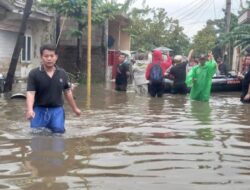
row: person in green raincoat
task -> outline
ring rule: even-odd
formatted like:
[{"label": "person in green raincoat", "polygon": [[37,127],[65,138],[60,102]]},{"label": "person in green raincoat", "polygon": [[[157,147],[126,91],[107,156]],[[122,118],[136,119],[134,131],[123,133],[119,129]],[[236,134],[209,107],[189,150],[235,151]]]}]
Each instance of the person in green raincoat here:
[{"label": "person in green raincoat", "polygon": [[188,73],[186,77],[186,81],[185,81],[188,87],[191,87],[190,97],[192,100],[203,101],[208,101],[210,96],[212,82],[212,78],[214,74],[215,74],[217,69],[217,65],[213,57],[212,53],[210,53],[209,52],[207,60],[205,55],[203,54],[200,56],[199,61],[199,65],[194,66]]}]

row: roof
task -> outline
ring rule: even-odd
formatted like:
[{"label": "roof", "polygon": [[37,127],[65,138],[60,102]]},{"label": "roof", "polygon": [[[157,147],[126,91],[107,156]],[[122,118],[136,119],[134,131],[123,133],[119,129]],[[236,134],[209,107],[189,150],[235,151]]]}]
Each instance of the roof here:
[{"label": "roof", "polygon": [[[23,12],[25,5],[26,0],[0,0],[0,7],[1,7],[12,13],[17,14],[16,17],[12,18],[18,20],[22,18]],[[52,15],[53,14],[51,14],[45,10],[37,7],[35,4],[36,3],[33,3],[32,10],[32,14],[30,15],[30,19],[33,20],[41,20],[49,22]]]},{"label": "roof", "polygon": [[0,7],[2,7],[7,10],[11,11],[13,8],[13,6],[9,0],[0,0]]}]

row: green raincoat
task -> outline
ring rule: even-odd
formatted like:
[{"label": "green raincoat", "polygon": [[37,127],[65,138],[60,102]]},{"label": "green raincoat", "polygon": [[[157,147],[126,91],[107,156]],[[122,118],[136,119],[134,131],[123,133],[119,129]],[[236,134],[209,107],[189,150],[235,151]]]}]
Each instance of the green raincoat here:
[{"label": "green raincoat", "polygon": [[203,101],[208,101],[210,96],[212,82],[212,78],[213,76],[216,72],[217,66],[216,68],[216,63],[213,58],[212,60],[208,61],[204,64],[204,66],[199,65],[195,66],[189,71],[185,81],[188,87],[191,87],[190,98],[194,100]]}]

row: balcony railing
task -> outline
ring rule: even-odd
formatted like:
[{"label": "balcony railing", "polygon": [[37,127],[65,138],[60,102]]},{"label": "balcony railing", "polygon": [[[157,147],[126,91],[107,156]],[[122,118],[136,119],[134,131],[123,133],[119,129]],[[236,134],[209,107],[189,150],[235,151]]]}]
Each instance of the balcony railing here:
[{"label": "balcony railing", "polygon": [[239,24],[243,24],[250,23],[250,9],[246,9],[248,10],[244,10],[246,11],[242,13],[238,18],[238,22]]}]

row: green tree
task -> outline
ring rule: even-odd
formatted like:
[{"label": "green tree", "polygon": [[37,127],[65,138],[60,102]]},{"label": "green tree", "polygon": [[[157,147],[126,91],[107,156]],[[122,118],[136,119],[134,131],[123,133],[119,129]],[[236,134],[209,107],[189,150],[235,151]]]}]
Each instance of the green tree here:
[{"label": "green tree", "polygon": [[[217,40],[216,41],[216,47],[214,49],[214,53],[215,57],[223,57],[223,52],[226,45],[226,44],[230,45],[231,52],[233,51],[232,48],[232,42],[230,41],[225,42],[226,35],[225,30],[226,30],[225,26],[226,28],[225,22],[225,18],[220,18],[222,19],[211,20],[207,21],[214,25],[216,33]],[[236,27],[238,26],[238,18],[235,14],[231,13],[230,31],[231,31]]]},{"label": "green tree", "polygon": [[183,32],[183,28],[179,24],[178,20],[174,20],[173,18],[168,17],[167,12],[163,9],[160,8],[156,9],[151,9],[146,5],[141,9],[133,8],[129,16],[131,21],[130,25],[126,30],[131,34],[132,38],[132,50],[142,49],[147,50],[151,50],[156,47],[163,46],[169,47],[169,48],[173,49],[175,53],[181,54],[186,53],[185,50],[188,49],[189,44],[189,40],[187,36]]},{"label": "green tree", "polygon": [[[62,16],[71,18],[77,22],[77,27],[71,29],[71,35],[77,38],[77,50],[76,65],[80,71],[84,64],[82,58],[83,53],[82,46],[83,46],[82,42],[83,32],[86,32],[87,22],[87,12],[88,0],[42,0],[40,5],[56,11],[57,14]],[[104,25],[104,22],[108,19],[113,19],[117,15],[127,11],[131,4],[136,0],[127,0],[122,4],[115,2],[117,1],[99,0],[92,0],[92,23],[97,24]],[[104,35],[104,26],[103,28],[103,37]],[[102,44],[103,48],[105,48],[103,42]]]},{"label": "green tree", "polygon": [[239,25],[233,29],[230,33],[225,36],[223,43],[226,43],[230,41],[234,42],[232,44],[234,47],[239,46],[243,48],[241,49],[245,49],[250,47],[250,24],[241,24],[243,25]]},{"label": "green tree", "polygon": [[193,41],[192,47],[193,47],[195,54],[199,55],[200,54],[204,53],[208,53],[208,52],[213,50],[213,49],[216,45],[216,32],[214,26],[210,23],[208,21],[207,25],[194,36]]}]

